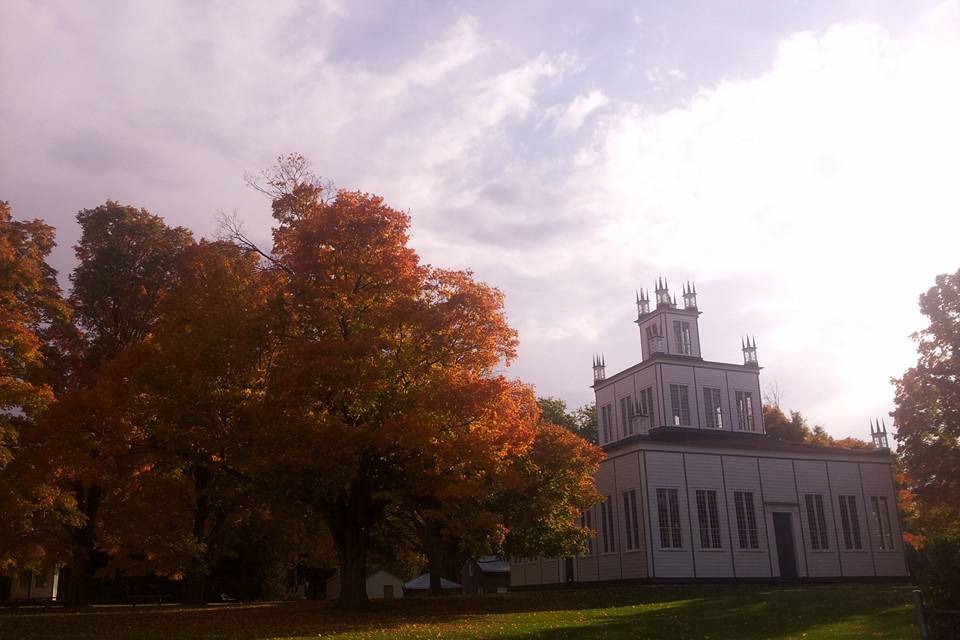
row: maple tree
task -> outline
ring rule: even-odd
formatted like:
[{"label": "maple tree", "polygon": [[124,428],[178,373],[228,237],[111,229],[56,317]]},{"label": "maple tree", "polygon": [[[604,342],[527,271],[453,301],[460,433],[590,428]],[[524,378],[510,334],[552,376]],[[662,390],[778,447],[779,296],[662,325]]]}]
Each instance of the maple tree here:
[{"label": "maple tree", "polygon": [[267,397],[274,423],[279,425],[273,441],[293,443],[283,456],[291,472],[290,484],[322,515],[336,548],[341,580],[340,606],[357,609],[366,603],[365,575],[372,531],[385,520],[391,507],[414,495],[435,494],[433,483],[449,474],[467,479],[487,466],[475,458],[510,460],[529,450],[535,439],[535,421],[519,418],[520,404],[499,369],[516,355],[516,335],[503,314],[503,293],[475,280],[470,272],[439,269],[422,264],[408,242],[409,216],[389,207],[378,196],[342,190],[324,199],[322,186],[304,177],[302,158],[292,155],[267,180],[277,225],[270,260],[285,283],[284,337]]},{"label": "maple tree", "polygon": [[171,228],[161,218],[143,210],[109,201],[99,207],[79,211],[77,217],[82,233],[75,250],[79,263],[70,276],[73,287],[69,300],[83,340],[76,350],[77,369],[69,387],[38,423],[31,451],[33,468],[46,470],[47,478],[36,478],[35,491],[45,494],[48,507],[33,512],[34,529],[45,533],[55,528],[56,534],[43,535],[47,549],[62,548],[57,553],[71,569],[70,601],[84,602],[95,574],[110,560],[100,540],[102,506],[135,470],[129,448],[136,429],[136,420],[122,411],[128,406],[124,394],[130,394],[127,382],[139,363],[135,353],[119,356],[145,339],[156,316],[156,309],[182,250],[193,242],[190,232],[181,227]]},{"label": "maple tree", "polygon": [[101,543],[125,570],[154,570],[162,575],[187,577],[189,598],[199,601],[203,596],[203,579],[213,561],[229,547],[230,523],[244,518],[255,503],[249,471],[250,443],[256,409],[262,399],[273,355],[271,323],[275,298],[270,275],[260,270],[258,258],[228,242],[202,242],[182,250],[145,339],[120,356],[137,362],[127,379],[127,414],[138,417],[127,455],[133,454],[138,468],[102,515],[109,525]]},{"label": "maple tree", "polygon": [[937,276],[934,286],[920,296],[919,308],[929,321],[929,326],[913,335],[918,349],[918,362],[898,379],[894,379],[896,408],[891,414],[895,421],[899,460],[914,502],[916,534],[960,536],[960,476],[956,473],[960,466],[960,272]]},{"label": "maple tree", "polygon": [[66,381],[65,363],[61,357],[71,338],[69,309],[62,298],[55,271],[46,260],[54,246],[54,229],[40,220],[14,221],[9,203],[0,201],[0,511],[6,515],[0,521],[0,571],[37,558],[37,548],[24,549],[24,541],[30,529],[28,514],[37,507],[38,497],[24,484],[23,475],[30,468],[24,459],[24,437],[44,410],[53,402]]}]

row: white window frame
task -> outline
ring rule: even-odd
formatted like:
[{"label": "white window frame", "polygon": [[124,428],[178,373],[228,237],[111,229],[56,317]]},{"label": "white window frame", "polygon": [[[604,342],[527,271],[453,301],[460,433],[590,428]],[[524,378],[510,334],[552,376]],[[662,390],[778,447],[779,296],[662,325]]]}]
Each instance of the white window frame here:
[{"label": "white window frame", "polygon": [[807,521],[807,536],[810,542],[810,548],[812,552],[831,553],[829,534],[829,530],[827,522],[824,494],[820,493],[804,493],[804,511]]},{"label": "white window frame", "polygon": [[638,512],[637,488],[631,488],[622,492],[624,511],[625,543],[624,553],[631,553],[641,551],[640,522]]},{"label": "white window frame", "polygon": [[606,495],[600,504],[601,533],[602,543],[602,550],[600,555],[616,555],[616,549],[615,503],[610,495]]},{"label": "white window frame", "polygon": [[[670,392],[671,420],[671,426],[692,426],[689,399],[689,386],[677,383],[673,383],[669,384]],[[683,392],[681,395],[681,388]]]},{"label": "white window frame", "polygon": [[760,544],[759,519],[754,490],[735,489],[733,493],[734,497],[735,516],[737,523],[738,543],[737,552],[757,552],[762,551]]},{"label": "white window frame", "polygon": [[721,389],[717,387],[703,386],[703,391],[705,426],[707,428],[722,430],[723,426],[722,398]]},{"label": "white window frame", "polygon": [[887,551],[892,552],[896,551],[895,541],[892,529],[892,521],[890,513],[889,504],[891,500],[885,495],[871,495],[871,514],[874,519],[874,523],[877,527],[877,549],[880,551]]},{"label": "white window frame", "polygon": [[[684,551],[683,528],[682,514],[679,503],[680,489],[675,487],[657,487],[655,493],[657,502],[658,526],[658,546],[661,551]],[[669,542],[668,546],[663,545],[665,534]],[[666,530],[664,526],[663,514],[666,514]],[[662,496],[666,501],[662,501]]]},{"label": "white window frame", "polygon": [[[704,488],[694,488],[699,534],[699,541],[698,551],[724,551],[718,492],[716,489]],[[701,496],[704,500],[701,506]],[[703,505],[703,511],[700,510]]]},{"label": "white window frame", "polygon": [[864,552],[862,529],[860,525],[856,496],[849,494],[838,495],[838,506],[841,518],[842,550],[849,552]]},{"label": "white window frame", "polygon": [[745,431],[756,432],[756,408],[753,399],[752,391],[745,391],[737,390],[735,393],[738,430]]},{"label": "white window frame", "polygon": [[620,412],[624,427],[623,432],[625,437],[631,435],[633,435],[634,431],[632,420],[634,413],[634,409],[632,401],[632,396],[629,394],[620,398],[619,401]]}]

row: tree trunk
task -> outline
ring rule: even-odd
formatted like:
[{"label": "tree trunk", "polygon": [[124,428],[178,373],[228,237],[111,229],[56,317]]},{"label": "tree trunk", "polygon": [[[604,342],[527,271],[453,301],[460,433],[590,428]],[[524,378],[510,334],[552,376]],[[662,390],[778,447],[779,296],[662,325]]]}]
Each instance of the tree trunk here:
[{"label": "tree trunk", "polygon": [[[209,495],[210,475],[209,470],[204,467],[194,467],[193,474],[195,497],[193,532],[194,539],[200,549],[205,550],[209,509]],[[205,590],[206,564],[202,555],[191,560],[186,577],[186,590],[185,597],[188,602],[198,604],[205,602]]]},{"label": "tree trunk", "polygon": [[434,544],[427,553],[429,576],[429,596],[439,596],[443,594],[442,587],[442,577],[444,553],[442,547],[438,544]]},{"label": "tree trunk", "polygon": [[73,546],[71,562],[71,580],[69,586],[69,603],[74,606],[88,604],[91,596],[90,589],[96,569],[97,549],[97,519],[103,491],[96,485],[85,486],[78,484],[74,489],[78,508],[85,517],[84,525],[70,530]]},{"label": "tree trunk", "polygon": [[338,556],[341,588],[338,600],[338,607],[345,610],[361,610],[370,607],[366,591],[367,560],[369,545],[370,527],[381,510],[374,503],[364,466],[361,464],[360,472],[348,491],[328,512],[327,518]]}]

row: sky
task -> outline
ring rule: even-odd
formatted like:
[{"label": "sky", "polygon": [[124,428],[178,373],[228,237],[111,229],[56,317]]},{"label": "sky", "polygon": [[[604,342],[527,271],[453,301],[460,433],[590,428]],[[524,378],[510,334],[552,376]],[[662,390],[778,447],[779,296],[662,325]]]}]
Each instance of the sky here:
[{"label": "sky", "polygon": [[608,376],[641,360],[634,295],[663,275],[676,293],[688,279],[698,286],[703,355],[710,360],[741,362],[740,336],[756,336],[763,389],[777,389],[783,407],[799,410],[836,436],[869,437],[868,421],[893,409],[893,378],[917,360],[911,334],[925,325],[916,302],[938,274],[960,269],[960,1],[571,2],[192,1],[64,2],[4,0],[0,10],[0,192],[18,218],[40,217],[57,227],[59,244],[52,259],[63,275],[72,268],[76,212],[111,199],[143,207],[202,236],[216,235],[218,213],[237,214],[253,238],[269,246],[270,202],[244,184],[244,173],[256,173],[291,151],[306,155],[317,173],[341,187],[376,193],[412,216],[412,244],[427,263],[465,269],[506,292],[508,314],[522,341],[512,373],[574,407],[592,401],[591,356],[604,353]]}]

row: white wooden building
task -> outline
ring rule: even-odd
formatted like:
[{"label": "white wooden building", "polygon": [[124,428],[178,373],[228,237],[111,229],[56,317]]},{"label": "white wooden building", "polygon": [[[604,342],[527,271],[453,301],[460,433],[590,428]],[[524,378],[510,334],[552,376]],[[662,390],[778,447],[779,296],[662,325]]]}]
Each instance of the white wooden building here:
[{"label": "white wooden building", "polygon": [[[369,599],[391,599],[404,597],[404,582],[394,574],[384,569],[373,569],[367,572],[366,583],[366,592]],[[326,599],[338,599],[341,592],[341,576],[337,573],[326,581]]]},{"label": "white wooden building", "polygon": [[514,558],[511,562],[511,586],[518,587],[563,583],[645,579],[653,581],[802,578],[825,579],[900,577],[907,575],[886,433],[876,435],[877,450],[853,450],[785,442],[764,434],[756,340],[742,340],[743,365],[703,360],[699,341],[697,295],[694,285],[684,285],[682,307],[671,297],[666,282],[658,280],[653,309],[646,293],[637,294],[638,324],[641,334],[641,362],[607,378],[603,357],[594,358],[594,381],[600,442],[607,455],[595,478],[603,501],[582,515],[582,524],[596,531],[585,555],[573,558]]}]

